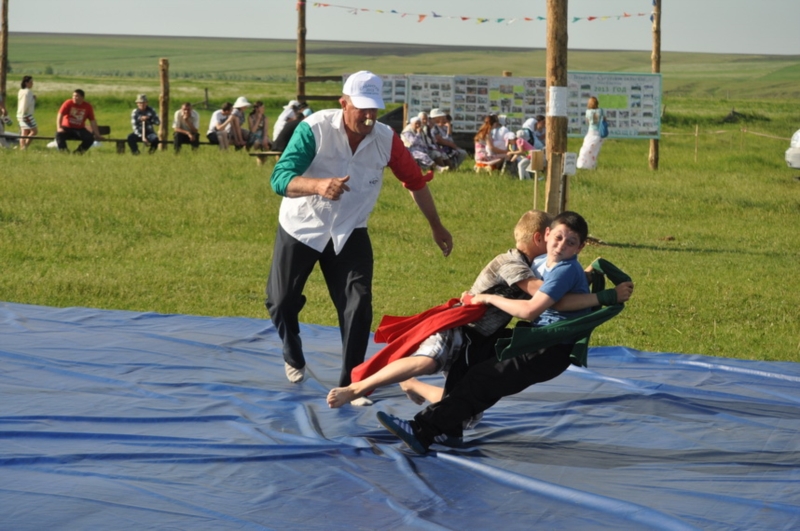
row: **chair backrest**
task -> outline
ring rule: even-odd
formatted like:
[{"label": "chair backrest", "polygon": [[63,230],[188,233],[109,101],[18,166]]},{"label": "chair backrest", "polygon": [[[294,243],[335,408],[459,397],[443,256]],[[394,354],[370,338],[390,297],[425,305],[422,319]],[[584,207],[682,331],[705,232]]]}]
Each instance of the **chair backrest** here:
[{"label": "chair backrest", "polygon": [[[513,330],[512,337],[500,339],[495,345],[497,357],[500,361],[571,340],[575,340],[571,358],[573,363],[580,366],[587,366],[588,345],[591,334],[594,329],[620,313],[625,305],[620,303],[605,307],[594,308],[589,314],[574,318],[564,320],[542,327],[532,327],[521,323]],[[605,281],[606,277],[615,284],[632,280],[629,276],[605,259],[598,259],[591,265],[595,272],[592,279],[591,292],[596,293],[605,289]]]}]

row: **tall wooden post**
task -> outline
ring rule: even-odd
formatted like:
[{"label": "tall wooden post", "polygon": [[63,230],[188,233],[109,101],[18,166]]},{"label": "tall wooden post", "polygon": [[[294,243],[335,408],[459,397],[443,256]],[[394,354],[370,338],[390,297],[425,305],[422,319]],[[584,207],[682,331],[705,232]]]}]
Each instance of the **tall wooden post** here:
[{"label": "tall wooden post", "polygon": [[159,62],[160,77],[161,91],[159,99],[159,114],[161,121],[159,128],[160,150],[165,151],[168,145],[164,142],[168,139],[168,133],[167,124],[171,122],[169,114],[169,102],[170,98],[169,83],[169,61],[165,58],[161,58]]},{"label": "tall wooden post", "polygon": [[[8,109],[8,103],[6,97],[7,74],[8,62],[8,0],[2,0],[2,6],[0,9],[0,33],[0,97]],[[10,109],[8,112],[11,113]]]},{"label": "tall wooden post", "polygon": [[[661,0],[653,0],[653,48],[651,58],[651,65],[652,73],[660,73],[661,53]],[[649,166],[652,171],[658,169],[659,159],[659,139],[650,139]]]},{"label": "tall wooden post", "polygon": [[546,125],[547,172],[545,210],[553,216],[567,209],[567,181],[563,173],[564,154],[567,148],[567,60],[568,38],[567,26],[568,10],[568,0],[547,0],[547,45],[546,78],[548,98]]},{"label": "tall wooden post", "polygon": [[306,1],[299,1],[297,4],[298,17],[297,38],[297,57],[296,61],[297,81],[297,101],[305,101],[305,83],[303,80],[306,74]]}]

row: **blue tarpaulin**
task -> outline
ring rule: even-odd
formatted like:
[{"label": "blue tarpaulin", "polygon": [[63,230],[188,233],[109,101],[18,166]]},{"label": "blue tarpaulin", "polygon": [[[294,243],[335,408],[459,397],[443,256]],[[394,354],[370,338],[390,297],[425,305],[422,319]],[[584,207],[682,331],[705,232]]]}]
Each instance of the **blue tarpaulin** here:
[{"label": "blue tarpaulin", "polygon": [[568,529],[721,529],[800,529],[800,363],[751,361],[669,353],[643,352],[621,347],[591,348],[588,369],[573,367],[556,379],[500,401],[467,436],[464,448],[435,447],[425,456],[414,455],[378,424],[375,415],[380,409],[407,419],[419,410],[396,386],[375,391],[373,407],[329,409],[324,398],[339,376],[340,340],[337,328],[302,325],[309,377],[301,384],[290,384],[284,375],[280,341],[269,319],[218,318],[0,303],[0,530],[267,529]]}]

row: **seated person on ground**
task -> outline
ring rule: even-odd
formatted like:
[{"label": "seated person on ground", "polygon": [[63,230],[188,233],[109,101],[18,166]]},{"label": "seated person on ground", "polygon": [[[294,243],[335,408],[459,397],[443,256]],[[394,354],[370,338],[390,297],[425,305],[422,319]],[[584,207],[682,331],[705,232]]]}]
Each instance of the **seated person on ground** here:
[{"label": "seated person on ground", "polygon": [[246,109],[252,105],[248,101],[244,96],[239,96],[233,105],[233,110],[231,114],[231,119],[226,129],[230,141],[235,147],[238,150],[246,146],[250,133],[247,127],[248,123],[245,114]]},{"label": "seated person on ground", "polygon": [[435,162],[431,159],[422,131],[420,117],[412,117],[401,133],[400,136],[404,144],[420,167],[426,171],[435,166]]},{"label": "seated person on ground", "polygon": [[499,123],[496,115],[490,114],[485,117],[483,123],[474,138],[475,146],[475,159],[476,163],[481,163],[495,169],[501,168],[506,158],[507,152],[505,148],[501,149],[497,148],[493,141],[493,131],[499,127]]},{"label": "seated person on ground", "polygon": [[456,170],[466,158],[467,154],[466,150],[459,148],[450,135],[447,116],[441,109],[435,108],[431,110],[430,118],[434,125],[430,129],[430,133],[437,149],[442,152],[447,159],[449,167]]}]

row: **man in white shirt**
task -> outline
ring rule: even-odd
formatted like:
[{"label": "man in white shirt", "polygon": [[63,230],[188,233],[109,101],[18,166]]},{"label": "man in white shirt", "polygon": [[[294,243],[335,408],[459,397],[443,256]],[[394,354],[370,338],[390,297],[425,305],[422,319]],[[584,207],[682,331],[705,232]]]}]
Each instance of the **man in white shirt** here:
[{"label": "man in white shirt", "polygon": [[[317,111],[300,123],[272,173],[271,184],[274,191],[284,197],[280,208],[278,229],[267,286],[266,308],[282,341],[286,375],[290,382],[298,383],[303,380],[306,366],[299,333],[298,315],[304,304],[303,288],[315,265],[319,264],[338,314],[343,344],[343,362],[338,386],[350,385],[352,368],[364,361],[372,320],[373,251],[367,229],[367,221],[379,195],[385,166],[389,166],[397,178],[401,180],[428,221],[435,241],[446,257],[452,249],[452,237],[440,221],[427,182],[433,178],[431,171],[424,175],[396,133],[387,125],[377,122],[377,110],[383,107],[381,78],[369,72],[362,71],[351,75],[345,83],[340,101],[341,109]],[[360,397],[353,405],[369,405],[369,400]]]},{"label": "man in white shirt", "polygon": [[174,132],[173,137],[175,153],[179,153],[183,144],[190,144],[194,152],[199,146],[199,136],[200,120],[199,113],[193,109],[191,103],[185,102],[178,111],[175,112],[172,127]]}]

